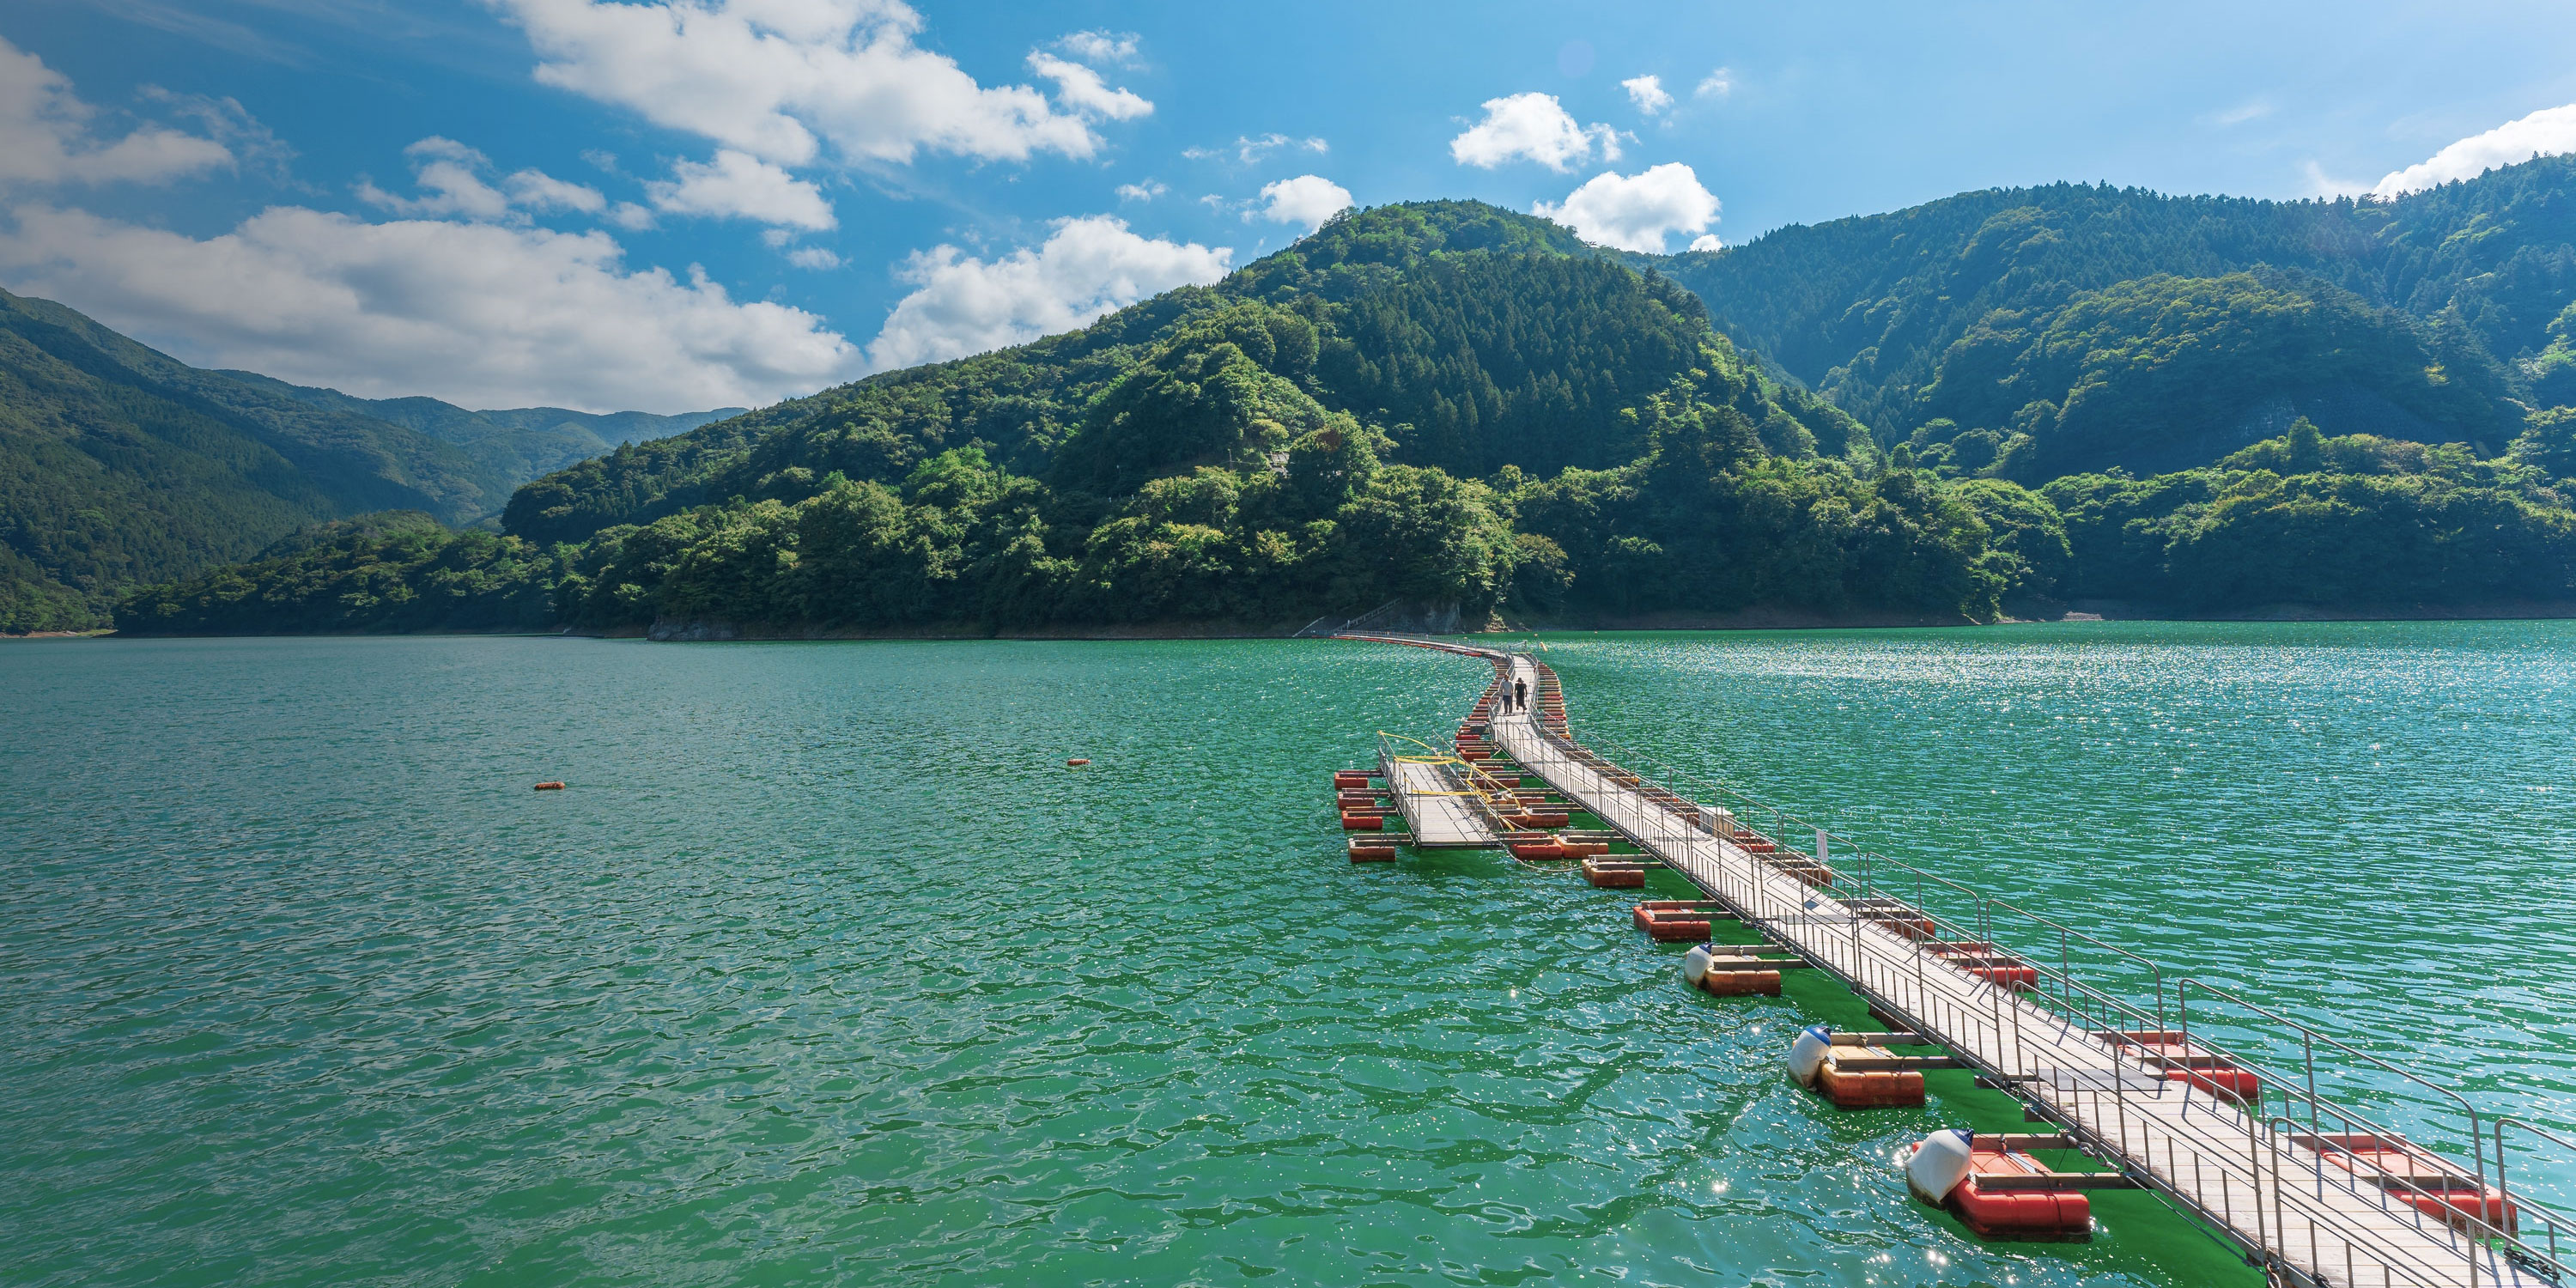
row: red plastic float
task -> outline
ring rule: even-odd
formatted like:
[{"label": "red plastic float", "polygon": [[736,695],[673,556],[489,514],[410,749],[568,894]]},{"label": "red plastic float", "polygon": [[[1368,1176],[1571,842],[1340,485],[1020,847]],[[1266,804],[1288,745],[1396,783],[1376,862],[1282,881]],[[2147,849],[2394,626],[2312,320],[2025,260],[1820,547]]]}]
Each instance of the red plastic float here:
[{"label": "red plastic float", "polygon": [[2088,1239],[2092,1230],[2089,1198],[2081,1191],[2046,1191],[1990,1190],[1981,1185],[1981,1179],[2051,1175],[2051,1170],[2022,1154],[1981,1148],[1972,1155],[1971,1174],[1952,1192],[1948,1203],[1970,1229],[1986,1237]]},{"label": "red plastic float", "polygon": [[1720,996],[1781,996],[1781,973],[1776,970],[1711,970],[1701,976],[1697,984],[1703,991]]},{"label": "red plastic float", "polygon": [[1642,888],[1645,883],[1644,869],[1640,865],[1620,864],[1604,859],[1585,859],[1581,868],[1582,873],[1590,884],[1598,888]]},{"label": "red plastic float", "polygon": [[2038,986],[2038,970],[2029,963],[2002,951],[1997,944],[1979,941],[1957,941],[1928,945],[1930,953],[1968,974],[2016,991],[2027,991]]},{"label": "red plastic float", "polygon": [[2401,1137],[2390,1135],[2330,1133],[2292,1135],[2291,1141],[2315,1149],[2324,1161],[2371,1180],[2397,1201],[2464,1231],[2476,1223],[2512,1236],[2518,1232],[2518,1209],[2496,1186],[2486,1185],[2463,1168]]},{"label": "red plastic float", "polygon": [[1926,1104],[1926,1086],[1923,1073],[1912,1070],[1849,1070],[1842,1068],[1838,1058],[1828,1058],[1818,1071],[1817,1090],[1838,1108],[1847,1109],[1920,1106]]},{"label": "red plastic float", "polygon": [[2172,1031],[2123,1031],[2099,1034],[2125,1053],[2160,1071],[2166,1079],[2238,1104],[2252,1103],[2260,1093],[2260,1077],[2226,1057],[2187,1041],[2183,1033]]},{"label": "red plastic float", "polygon": [[[1632,922],[1637,929],[1662,942],[1704,942],[1710,938],[1712,920],[1711,913],[1716,905],[1699,901],[1655,900],[1638,903],[1632,910]],[[1586,863],[1587,873],[1593,865]]]}]

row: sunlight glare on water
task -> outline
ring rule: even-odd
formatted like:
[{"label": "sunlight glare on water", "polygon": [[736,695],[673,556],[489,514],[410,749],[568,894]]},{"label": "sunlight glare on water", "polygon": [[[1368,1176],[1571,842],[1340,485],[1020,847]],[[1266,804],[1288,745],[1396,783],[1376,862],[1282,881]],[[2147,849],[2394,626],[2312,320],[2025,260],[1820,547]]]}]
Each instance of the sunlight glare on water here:
[{"label": "sunlight glare on water", "polygon": [[[0,1045],[15,1076],[0,1119],[13,1282],[68,1283],[1472,1283],[2191,1284],[2248,1279],[2215,1245],[2138,1194],[2102,1194],[2094,1243],[1987,1247],[1906,1197],[1893,1160],[1931,1127],[2010,1111],[1949,1074],[1927,1110],[1839,1115],[1786,1082],[1779,1059],[1798,1023],[1859,1018],[1849,997],[1802,979],[1787,1000],[1719,1001],[1680,987],[1676,951],[1636,937],[1621,894],[1475,852],[1356,869],[1344,861],[1324,772],[1367,759],[1379,728],[1439,739],[1487,677],[1470,661],[1342,642],[907,643],[723,646],[444,638],[32,643],[0,647],[0,854],[6,854]],[[2409,1052],[2553,1123],[2573,1118],[2567,745],[2576,630],[2550,623],[2066,627],[1971,631],[1552,637],[1575,724],[1841,827],[2390,1053]]]}]

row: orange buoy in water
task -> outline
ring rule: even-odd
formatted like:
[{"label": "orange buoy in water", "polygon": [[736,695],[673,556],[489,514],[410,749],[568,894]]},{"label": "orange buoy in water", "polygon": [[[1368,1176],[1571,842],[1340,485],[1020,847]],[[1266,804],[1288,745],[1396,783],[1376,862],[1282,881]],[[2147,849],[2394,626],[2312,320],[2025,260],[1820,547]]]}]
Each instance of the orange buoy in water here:
[{"label": "orange buoy in water", "polygon": [[1085,766],[1092,762],[1087,758],[1071,758],[1066,761],[1067,767],[1074,767]]},{"label": "orange buoy in water", "polygon": [[564,790],[567,786],[565,782],[559,781],[548,781],[535,784],[534,790],[540,791],[555,790]]}]

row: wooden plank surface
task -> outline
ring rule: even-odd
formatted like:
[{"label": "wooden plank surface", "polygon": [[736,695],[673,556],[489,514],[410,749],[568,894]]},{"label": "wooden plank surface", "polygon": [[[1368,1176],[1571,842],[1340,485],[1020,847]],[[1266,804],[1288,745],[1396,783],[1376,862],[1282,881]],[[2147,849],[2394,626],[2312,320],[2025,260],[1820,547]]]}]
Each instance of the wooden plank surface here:
[{"label": "wooden plank surface", "polygon": [[1415,848],[1476,848],[1497,846],[1500,840],[1473,806],[1473,797],[1461,794],[1462,787],[1436,764],[1398,760],[1392,765],[1389,781],[1402,813],[1412,828]]}]

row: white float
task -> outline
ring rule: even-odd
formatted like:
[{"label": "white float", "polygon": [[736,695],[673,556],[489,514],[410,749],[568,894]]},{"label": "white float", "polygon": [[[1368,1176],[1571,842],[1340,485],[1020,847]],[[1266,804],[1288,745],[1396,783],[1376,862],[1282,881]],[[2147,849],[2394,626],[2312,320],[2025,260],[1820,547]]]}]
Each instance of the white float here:
[{"label": "white float", "polygon": [[1712,955],[1705,944],[1692,947],[1685,956],[1682,967],[1682,973],[1686,984],[1697,988],[1706,974]]},{"label": "white float", "polygon": [[1909,1187],[1915,1195],[1938,1206],[1970,1172],[1973,1148],[1973,1133],[1967,1129],[1944,1129],[1927,1136],[1917,1147],[1905,1170]]},{"label": "white float", "polygon": [[1832,1051],[1831,1031],[1829,1026],[1818,1024],[1803,1029],[1788,1051],[1787,1063],[1794,1080],[1803,1086],[1813,1087],[1819,1070]]}]

